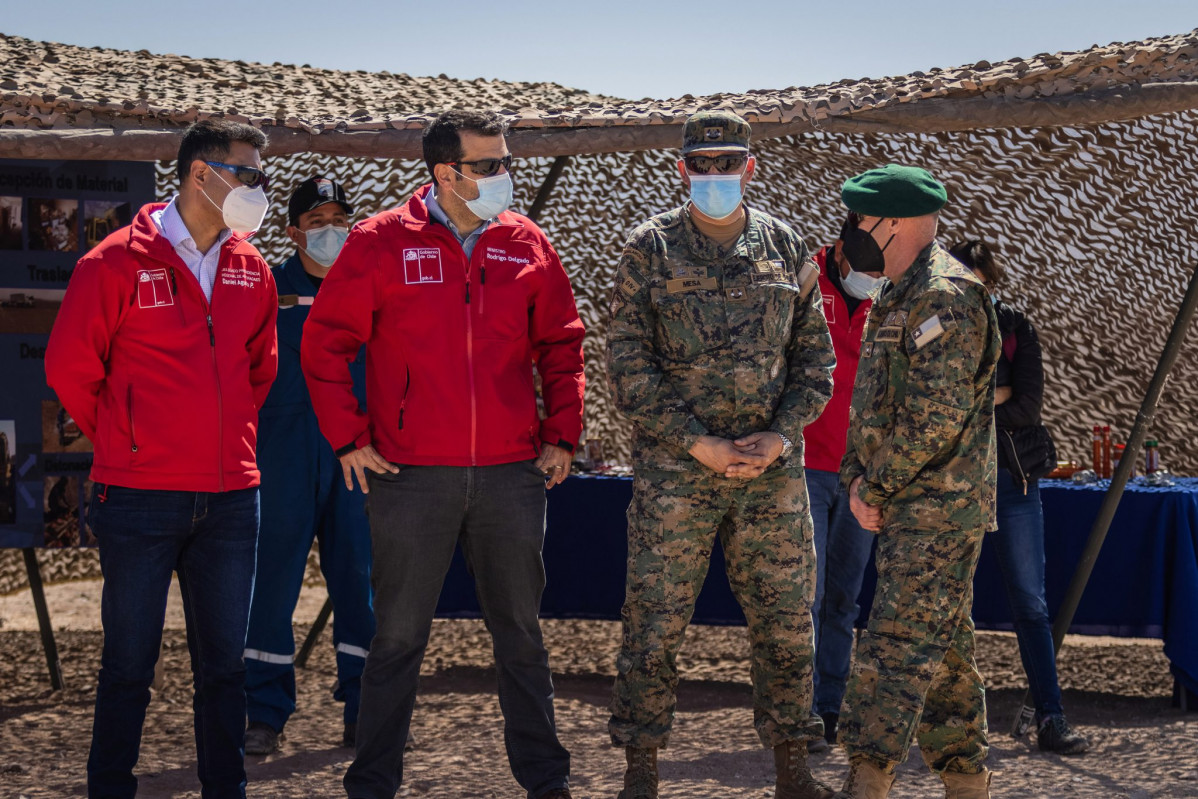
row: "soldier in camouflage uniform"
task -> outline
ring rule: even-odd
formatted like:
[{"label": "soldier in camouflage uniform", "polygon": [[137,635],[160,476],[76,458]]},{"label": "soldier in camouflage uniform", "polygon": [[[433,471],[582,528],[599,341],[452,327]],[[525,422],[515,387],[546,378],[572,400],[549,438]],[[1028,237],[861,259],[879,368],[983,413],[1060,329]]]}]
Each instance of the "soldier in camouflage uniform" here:
[{"label": "soldier in camouflage uniform", "polygon": [[1000,350],[996,317],[983,284],[935,242],[937,214],[947,198],[944,187],[923,169],[891,165],[849,179],[841,197],[855,217],[843,250],[854,270],[884,272],[864,333],[841,476],[858,522],[879,534],[876,558],[878,582],[868,628],[860,634],[852,675],[846,693],[839,740],[850,756],[850,775],[840,796],[867,799],[886,796],[915,736],[925,761],[945,782],[949,799],[988,798],[987,739],[984,687],[974,661],[974,630],[970,616],[973,576],[985,532],[995,528],[996,457],[993,420],[993,374]]},{"label": "soldier in camouflage uniform", "polygon": [[716,534],[720,535],[730,583],[747,618],[750,636],[755,726],[764,745],[775,749],[779,799],[824,799],[834,792],[813,779],[806,765],[806,741],[822,736],[822,721],[811,713],[813,640],[811,616],[815,579],[813,532],[803,470],[801,429],[817,417],[831,395],[834,353],[820,304],[816,269],[801,238],[784,223],[741,202],[755,164],[748,152],[749,124],[727,111],[693,115],[686,124],[680,170],[691,195],[690,203],[651,219],[633,231],[620,260],[611,301],[607,364],[615,403],[634,422],[634,495],[628,511],[628,569],[623,634],[609,728],[614,744],[625,748],[628,766],[620,799],[657,798],[656,752],[667,744],[676,705],[676,658],[707,570]]}]

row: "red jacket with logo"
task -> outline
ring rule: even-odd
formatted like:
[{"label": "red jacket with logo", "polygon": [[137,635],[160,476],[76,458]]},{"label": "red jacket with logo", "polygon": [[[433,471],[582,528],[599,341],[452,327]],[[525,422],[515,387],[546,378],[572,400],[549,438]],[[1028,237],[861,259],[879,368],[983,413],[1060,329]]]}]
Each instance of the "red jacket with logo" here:
[{"label": "red jacket with logo", "polygon": [[828,268],[835,268],[835,264],[829,264],[832,249],[826,246],[813,257],[820,268],[819,283],[824,313],[832,338],[836,361],[833,377],[833,395],[820,416],[804,429],[805,468],[838,473],[846,449],[850,406],[860,355],[863,332],[871,305],[870,299],[862,301],[851,316],[844,298],[828,276]]},{"label": "red jacket with logo", "polygon": [[[581,434],[584,385],[582,346],[584,332],[567,275],[543,232],[528,218],[506,211],[480,235],[469,259],[451,231],[431,218],[423,200],[431,188],[426,185],[403,206],[356,224],[316,298],[306,323],[301,348],[302,366],[322,432],[337,451],[371,444],[386,459],[397,464],[465,466],[509,463],[535,457],[542,442],[574,448]],[[364,343],[367,349],[367,416],[354,396],[348,364]],[[546,418],[539,419],[534,386],[533,362],[541,379]]]},{"label": "red jacket with logo", "polygon": [[210,304],[199,283],[150,218],[163,204],[143,206],[131,226],[115,231],[77,263],[52,331],[45,359],[47,381],[94,446],[92,480],[131,488],[215,492],[252,487],[260,483],[255,453],[258,413],[277,371],[276,298],[271,272],[256,249],[236,234],[223,244]]}]

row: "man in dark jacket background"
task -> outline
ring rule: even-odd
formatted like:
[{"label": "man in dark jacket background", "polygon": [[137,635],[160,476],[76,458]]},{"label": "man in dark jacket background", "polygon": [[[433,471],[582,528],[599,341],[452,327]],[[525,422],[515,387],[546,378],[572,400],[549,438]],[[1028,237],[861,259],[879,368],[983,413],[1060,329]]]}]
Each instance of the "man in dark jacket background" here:
[{"label": "man in dark jacket background", "polygon": [[[287,236],[297,244],[297,253],[272,271],[279,294],[279,374],[260,414],[259,457],[263,474],[261,490],[262,521],[258,550],[258,567],[246,649],[248,726],[245,753],[263,755],[276,750],[286,722],[297,707],[292,619],[314,537],[319,541],[320,564],[333,605],[333,644],[336,650],[337,676],[333,697],[344,703],[344,729],[338,737],[345,747],[354,745],[360,695],[360,678],[374,630],[370,583],[370,539],[362,495],[345,486],[338,460],[320,432],[300,367],[301,333],[312,303],[348,235],[351,206],[341,185],[319,174],[302,182],[289,199]],[[355,398],[365,406],[365,349],[350,362]]]}]

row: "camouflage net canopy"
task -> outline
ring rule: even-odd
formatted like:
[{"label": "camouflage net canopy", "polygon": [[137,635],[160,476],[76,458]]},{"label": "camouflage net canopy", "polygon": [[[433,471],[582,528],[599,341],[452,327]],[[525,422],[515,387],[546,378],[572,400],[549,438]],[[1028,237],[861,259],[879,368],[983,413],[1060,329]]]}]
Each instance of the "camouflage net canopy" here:
[{"label": "camouflage net canopy", "polygon": [[[1198,217],[1190,207],[1198,192],[1198,112],[1185,112],[1081,128],[1002,129],[932,134],[803,134],[756,144],[758,170],[748,194],[750,203],[791,223],[813,250],[834,239],[844,215],[838,189],[845,178],[888,161],[925,166],[948,186],[950,201],[942,214],[940,240],[947,245],[964,238],[980,238],[995,246],[1008,271],[999,296],[1026,313],[1041,334],[1046,372],[1045,416],[1062,456],[1088,464],[1092,424],[1111,424],[1116,442],[1127,437],[1192,270],[1198,260]],[[569,273],[586,328],[586,435],[601,439],[608,461],[628,463],[629,431],[608,397],[604,354],[608,297],[623,242],[632,228],[651,215],[678,205],[685,199],[676,169],[677,150],[656,150],[636,153],[575,156],[569,162],[540,220]],[[422,162],[339,158],[304,154],[266,163],[272,178],[272,213],[255,242],[271,264],[278,264],[295,250],[284,234],[286,200],[300,181],[319,172],[343,182],[360,218],[404,202],[428,177]],[[1163,464],[1174,472],[1198,473],[1198,342],[1188,341],[1164,394],[1151,435],[1160,439]],[[516,163],[516,209],[527,209],[553,161],[538,157]],[[163,161],[158,168],[160,198],[174,191],[173,163]]]},{"label": "camouflage net canopy", "polygon": [[[450,107],[495,108],[513,125],[509,143],[518,157],[515,208],[528,209],[555,156],[572,156],[539,221],[566,264],[586,327],[587,436],[602,441],[607,461],[628,462],[630,433],[609,399],[604,363],[607,297],[623,242],[634,225],[685,200],[675,166],[682,123],[695,110],[734,109],[752,122],[759,164],[748,202],[790,222],[814,249],[833,240],[843,215],[838,186],[850,175],[891,161],[927,167],[948,186],[950,201],[942,215],[941,242],[980,237],[995,246],[1009,273],[999,295],[1026,313],[1041,333],[1046,373],[1045,416],[1062,456],[1088,464],[1092,424],[1110,424],[1115,441],[1126,440],[1198,256],[1198,218],[1191,206],[1198,190],[1198,39],[1198,31],[1132,43],[812,87],[628,102],[549,83],[523,84],[346,72],[69,46],[0,35],[0,158],[153,160],[173,157],[185,124],[210,116],[247,121],[272,136],[265,163],[272,176],[273,213],[255,242],[273,265],[292,254],[284,232],[286,200],[301,180],[320,172],[344,183],[361,218],[405,201],[427,178],[419,153],[420,128],[435,112]],[[1163,395],[1150,435],[1159,439],[1163,465],[1175,472],[1198,474],[1198,341],[1187,341]],[[95,554],[64,550],[38,554],[50,580],[99,576]],[[25,584],[19,552],[0,550],[0,594]],[[166,199],[174,190],[173,162],[158,163],[158,196]]]}]

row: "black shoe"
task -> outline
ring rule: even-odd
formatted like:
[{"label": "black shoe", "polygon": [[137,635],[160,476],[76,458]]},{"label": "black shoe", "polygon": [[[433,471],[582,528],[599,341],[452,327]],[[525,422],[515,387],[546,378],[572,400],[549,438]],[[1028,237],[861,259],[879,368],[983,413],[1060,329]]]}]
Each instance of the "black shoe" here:
[{"label": "black shoe", "polygon": [[278,751],[281,733],[275,730],[269,725],[262,722],[250,722],[245,733],[244,752],[248,755],[266,755]]},{"label": "black shoe", "polygon": [[825,738],[820,737],[808,740],[806,744],[807,752],[810,754],[817,754],[825,752],[829,750],[830,746],[828,742]]},{"label": "black shoe", "polygon": [[836,744],[838,728],[839,712],[828,712],[819,714],[824,723],[824,737],[828,744],[832,746]]},{"label": "black shoe", "polygon": [[1082,754],[1089,749],[1089,741],[1070,726],[1063,715],[1054,715],[1046,718],[1039,723],[1037,735],[1038,746],[1041,751],[1048,751],[1066,755]]}]

